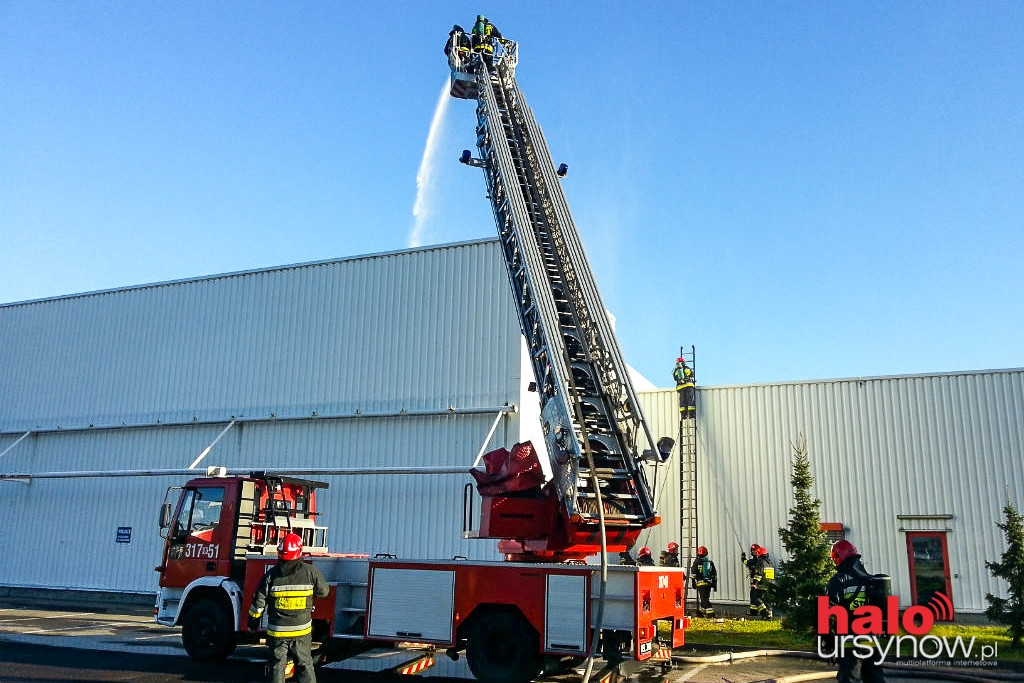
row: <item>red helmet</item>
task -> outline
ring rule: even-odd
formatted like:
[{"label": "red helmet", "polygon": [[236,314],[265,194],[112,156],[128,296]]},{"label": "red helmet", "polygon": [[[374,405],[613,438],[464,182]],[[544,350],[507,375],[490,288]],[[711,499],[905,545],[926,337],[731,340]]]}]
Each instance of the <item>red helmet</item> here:
[{"label": "red helmet", "polygon": [[679,357],[676,362],[678,363],[682,363],[686,361],[685,360],[683,357]]},{"label": "red helmet", "polygon": [[300,536],[294,533],[289,533],[279,542],[277,550],[279,559],[284,560],[293,560],[297,559],[301,556],[303,547],[303,542]]},{"label": "red helmet", "polygon": [[752,543],[750,547],[750,552],[752,556],[757,556],[760,546],[756,543]]},{"label": "red helmet", "polygon": [[834,563],[838,565],[850,557],[858,554],[857,548],[850,542],[844,539],[834,543],[831,549],[831,557]]},{"label": "red helmet", "polygon": [[651,555],[651,551],[649,547],[645,546],[639,550],[638,555],[639,556],[649,556]]},{"label": "red helmet", "polygon": [[705,546],[701,546],[697,548],[697,556],[700,557],[707,556],[708,554],[708,550]]},{"label": "red helmet", "polygon": [[675,553],[677,552],[679,547],[678,543],[674,542],[670,542],[667,547],[669,553]]}]

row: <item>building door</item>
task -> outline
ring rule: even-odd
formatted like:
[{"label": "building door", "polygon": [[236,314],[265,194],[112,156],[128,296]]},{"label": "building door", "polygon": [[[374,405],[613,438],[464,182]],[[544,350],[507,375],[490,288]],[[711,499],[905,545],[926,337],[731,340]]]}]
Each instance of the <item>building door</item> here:
[{"label": "building door", "polygon": [[953,620],[952,595],[946,537],[946,532],[906,532],[913,604],[929,606],[935,614],[938,621],[949,621]]}]

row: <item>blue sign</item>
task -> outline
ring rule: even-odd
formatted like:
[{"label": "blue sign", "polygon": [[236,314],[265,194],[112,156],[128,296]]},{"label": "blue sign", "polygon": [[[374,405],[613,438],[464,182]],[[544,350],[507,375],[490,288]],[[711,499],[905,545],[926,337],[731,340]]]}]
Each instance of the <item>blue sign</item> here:
[{"label": "blue sign", "polygon": [[116,542],[121,543],[129,544],[131,541],[132,527],[129,526],[125,527],[117,527]]}]

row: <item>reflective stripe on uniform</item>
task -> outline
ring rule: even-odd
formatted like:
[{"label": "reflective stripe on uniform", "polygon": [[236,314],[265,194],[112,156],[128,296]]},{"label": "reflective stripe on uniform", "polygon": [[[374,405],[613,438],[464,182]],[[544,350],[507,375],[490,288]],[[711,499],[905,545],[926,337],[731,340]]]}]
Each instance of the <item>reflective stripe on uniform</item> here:
[{"label": "reflective stripe on uniform", "polygon": [[269,623],[266,632],[268,636],[279,638],[288,638],[304,636],[311,633],[312,629],[312,620],[301,625],[291,626],[280,626]]}]

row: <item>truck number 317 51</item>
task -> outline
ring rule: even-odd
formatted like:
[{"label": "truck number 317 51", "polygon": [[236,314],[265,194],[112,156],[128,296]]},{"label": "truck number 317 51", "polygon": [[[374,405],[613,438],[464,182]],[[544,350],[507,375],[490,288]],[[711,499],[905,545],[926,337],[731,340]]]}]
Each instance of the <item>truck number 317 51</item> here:
[{"label": "truck number 317 51", "polygon": [[208,544],[188,543],[185,547],[185,558],[204,558],[213,559],[218,556],[219,545],[213,544]]}]

